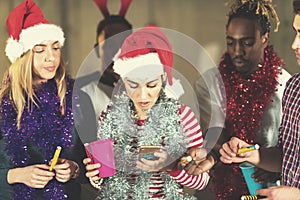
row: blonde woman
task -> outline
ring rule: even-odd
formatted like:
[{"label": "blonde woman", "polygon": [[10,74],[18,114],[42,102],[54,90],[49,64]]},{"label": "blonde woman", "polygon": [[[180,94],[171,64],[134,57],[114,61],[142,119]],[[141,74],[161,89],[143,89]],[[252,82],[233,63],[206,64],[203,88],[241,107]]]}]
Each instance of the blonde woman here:
[{"label": "blonde woman", "polygon": [[[79,152],[80,144],[73,131],[72,96],[72,89],[73,81],[66,76],[66,72],[61,57],[61,48],[64,43],[64,34],[61,28],[53,24],[49,24],[36,4],[30,0],[26,0],[11,12],[7,20],[8,31],[10,35],[6,48],[6,54],[12,63],[4,77],[0,92],[1,108],[1,129],[0,152],[1,161],[0,166],[0,199],[79,199],[80,185],[72,181],[78,177],[80,171],[79,166],[73,159],[74,150]],[[53,155],[57,146],[63,147],[57,163],[51,171],[50,166]]]}]

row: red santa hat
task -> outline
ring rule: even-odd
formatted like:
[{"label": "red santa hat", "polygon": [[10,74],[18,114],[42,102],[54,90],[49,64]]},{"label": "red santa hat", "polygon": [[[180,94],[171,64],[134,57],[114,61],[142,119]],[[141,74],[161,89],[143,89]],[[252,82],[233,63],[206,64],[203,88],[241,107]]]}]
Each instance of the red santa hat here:
[{"label": "red santa hat", "polygon": [[114,71],[122,77],[130,77],[134,74],[139,77],[151,77],[160,75],[166,72],[168,79],[169,85],[172,85],[172,74],[173,54],[171,45],[169,41],[166,36],[159,27],[153,26],[148,26],[136,31],[126,38],[114,60]]},{"label": "red santa hat", "polygon": [[60,27],[50,23],[45,19],[43,14],[39,7],[33,1],[29,0],[23,0],[25,1],[11,11],[8,17],[6,22],[8,31],[10,37],[7,41],[5,52],[11,62],[14,62],[17,58],[21,57],[24,53],[31,49],[36,45],[44,41],[49,40],[54,40],[59,42],[62,47],[65,39],[63,31]]}]

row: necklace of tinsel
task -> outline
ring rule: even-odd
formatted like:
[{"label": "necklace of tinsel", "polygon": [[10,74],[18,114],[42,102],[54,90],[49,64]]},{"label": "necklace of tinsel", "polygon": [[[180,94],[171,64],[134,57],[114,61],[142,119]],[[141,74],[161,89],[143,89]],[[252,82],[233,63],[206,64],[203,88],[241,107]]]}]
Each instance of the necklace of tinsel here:
[{"label": "necklace of tinsel", "polygon": [[[177,159],[186,151],[188,142],[183,132],[183,128],[180,124],[180,120],[179,112],[180,104],[176,101],[172,99],[167,99],[162,91],[157,103],[151,109],[147,111],[147,119],[142,123],[136,123],[141,121],[136,118],[133,104],[125,92],[121,92],[120,94],[115,96],[107,111],[103,113],[98,126],[98,139],[114,138],[114,149],[117,173],[114,176],[104,179],[104,183],[99,195],[98,199],[109,199],[113,200],[126,199],[135,199],[139,200],[150,199],[153,194],[149,193],[149,186],[151,182],[151,177],[156,173],[145,172],[140,170],[135,167],[138,156],[138,146],[143,145],[162,145],[172,158]],[[163,189],[164,196],[163,199],[193,199],[193,198],[179,193],[179,187],[175,180],[166,172],[157,172],[164,182]]]},{"label": "necklace of tinsel", "polygon": [[[67,152],[68,147],[72,147],[72,132],[73,120],[71,100],[72,96],[72,90],[73,81],[69,80],[67,82],[68,89],[66,95],[66,106],[65,115],[61,115],[60,110],[60,100],[57,94],[57,88],[54,80],[51,80],[34,89],[36,93],[36,98],[38,106],[33,103],[26,103],[21,119],[21,126],[20,130],[17,129],[16,120],[16,112],[13,112],[14,108],[11,101],[7,96],[3,98],[1,113],[3,124],[1,128],[2,136],[5,141],[7,154],[10,158],[13,168],[25,167],[34,162],[48,164],[52,157],[57,146],[61,146],[64,151],[62,151],[62,157],[64,157],[64,152]],[[54,199],[56,200],[67,199],[63,186],[63,184],[59,183],[55,178],[47,184],[43,190],[43,199]],[[36,191],[42,192],[41,191],[20,183],[20,184],[13,184],[13,199],[18,200],[22,199],[26,200],[37,199]],[[32,150],[38,152],[40,157],[38,161],[33,161],[30,153]]]},{"label": "necklace of tinsel", "polygon": [[[232,65],[228,53],[221,60],[219,68],[223,81],[226,93],[227,104],[226,113],[226,131],[231,137],[235,136],[251,144],[255,142],[256,133],[262,125],[261,120],[266,106],[272,101],[272,97],[276,91],[276,88],[278,84],[278,76],[281,72],[282,66],[284,65],[283,61],[279,58],[273,50],[272,46],[268,46],[264,51],[265,55],[264,63],[260,66],[258,70],[245,79],[236,71]],[[247,194],[247,188],[241,172],[237,164],[228,165],[220,164],[215,169],[212,178],[212,189],[219,199],[239,199],[242,194]]]}]

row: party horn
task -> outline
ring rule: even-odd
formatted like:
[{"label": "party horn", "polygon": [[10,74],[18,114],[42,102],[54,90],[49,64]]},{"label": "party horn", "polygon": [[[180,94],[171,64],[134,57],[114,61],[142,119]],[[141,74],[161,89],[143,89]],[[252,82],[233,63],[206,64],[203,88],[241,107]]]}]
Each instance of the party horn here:
[{"label": "party horn", "polygon": [[55,166],[57,162],[62,148],[59,146],[57,146],[56,150],[53,157],[49,170],[50,171],[52,171],[54,166]]},{"label": "party horn", "polygon": [[238,149],[237,155],[238,154],[239,154],[247,152],[254,150],[257,150],[261,147],[257,144],[243,148]]}]

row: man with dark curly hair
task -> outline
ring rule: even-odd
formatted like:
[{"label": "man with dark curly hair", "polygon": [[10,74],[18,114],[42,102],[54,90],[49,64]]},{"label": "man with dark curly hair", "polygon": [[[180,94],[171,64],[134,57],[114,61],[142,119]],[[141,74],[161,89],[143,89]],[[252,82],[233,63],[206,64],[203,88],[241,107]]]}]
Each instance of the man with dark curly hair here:
[{"label": "man with dark curly hair", "polygon": [[[217,90],[223,90],[222,99],[227,99],[216,103],[212,102],[212,110],[215,111],[215,106],[219,106],[221,113],[219,116],[224,116],[223,123],[218,122],[220,117],[214,112],[211,116],[207,115],[209,107],[203,102],[208,101],[203,94],[203,82],[200,78],[195,84],[202,118],[201,125],[206,133],[205,139],[207,140],[206,149],[209,153],[205,160],[200,163],[196,162],[187,167],[192,174],[197,174],[212,168],[212,178],[210,184],[212,192],[217,196],[217,199],[238,199],[244,194],[248,193],[246,184],[238,165],[225,165],[219,162],[219,150],[222,144],[234,136],[252,143],[257,143],[265,147],[275,146],[277,142],[277,131],[280,125],[281,113],[281,101],[285,84],[290,76],[283,68],[284,62],[276,54],[269,42],[269,36],[271,29],[271,19],[274,18],[277,26],[274,31],[278,30],[279,20],[271,1],[253,0],[246,1],[236,0],[232,6],[228,16],[228,21],[226,27],[226,36],[227,50],[221,59],[217,72],[220,79],[215,78],[217,74],[206,75],[203,79],[211,78],[216,83],[208,86],[211,90],[216,86]],[[275,174],[257,168],[254,174],[256,181],[267,183],[274,182],[279,179],[279,173]],[[189,153],[195,157],[202,149],[196,149]]]},{"label": "man with dark curly hair", "polygon": [[[299,100],[300,96],[299,89],[299,84],[300,74],[298,72],[287,82],[283,98],[283,115],[281,125],[279,131],[278,143],[276,147],[267,148],[263,148],[260,150],[251,151],[238,156],[236,153],[238,147],[244,147],[249,146],[249,144],[237,138],[233,137],[229,142],[225,143],[220,151],[221,155],[221,161],[227,164],[247,161],[267,170],[273,171],[282,172],[282,186],[273,187],[257,190],[257,194],[266,197],[263,199],[278,200],[282,200],[286,199],[293,200],[299,200],[300,196],[300,166],[299,147],[300,149],[299,138]],[[293,23],[293,27],[296,32],[296,35],[292,44],[292,48],[295,53],[298,65],[300,65],[300,0],[294,0],[293,3],[294,11],[295,15]]]}]

